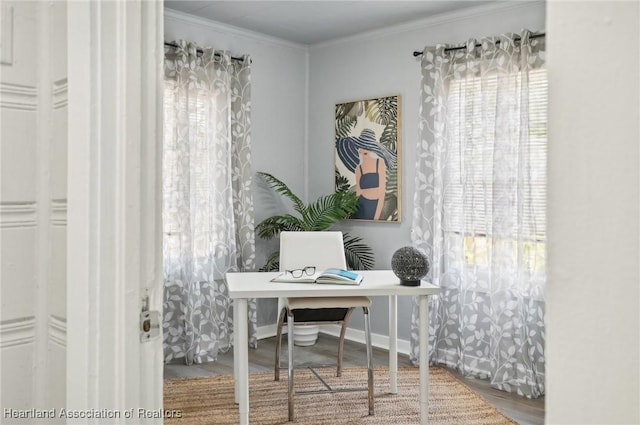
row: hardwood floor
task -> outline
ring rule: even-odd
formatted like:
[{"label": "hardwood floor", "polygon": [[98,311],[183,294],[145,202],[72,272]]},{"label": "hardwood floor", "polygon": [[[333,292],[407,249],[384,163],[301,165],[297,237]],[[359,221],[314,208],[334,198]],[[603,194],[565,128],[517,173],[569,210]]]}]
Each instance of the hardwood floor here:
[{"label": "hardwood floor", "polygon": [[[457,371],[450,370],[454,376],[507,416],[522,425],[540,425],[544,423],[544,397],[532,400],[491,388],[488,381],[462,377]],[[164,366],[164,379],[219,375],[229,375],[233,373],[233,354],[231,350],[226,353],[220,353],[217,362],[188,366],[184,365],[181,360]],[[297,365],[302,362],[334,364],[337,351],[337,338],[328,335],[320,334],[317,344],[312,347],[296,347],[295,353]],[[258,341],[258,349],[249,351],[249,373],[273,372],[273,367],[275,348],[275,337]],[[366,367],[366,355],[364,345],[346,340],[342,367]],[[388,362],[388,352],[381,349],[374,348],[374,366],[386,366]],[[412,366],[407,356],[399,355],[398,367]],[[282,357],[286,360],[286,336],[283,341]]]}]

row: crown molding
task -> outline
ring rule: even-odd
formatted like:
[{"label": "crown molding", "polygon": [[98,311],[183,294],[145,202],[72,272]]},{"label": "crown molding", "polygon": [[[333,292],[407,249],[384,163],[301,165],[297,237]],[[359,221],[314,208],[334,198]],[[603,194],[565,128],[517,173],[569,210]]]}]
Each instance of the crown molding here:
[{"label": "crown molding", "polygon": [[164,9],[164,19],[191,25],[197,25],[208,30],[223,32],[232,35],[242,37],[276,46],[308,51],[315,49],[329,47],[347,42],[364,41],[401,33],[409,32],[459,21],[466,20],[512,10],[546,5],[544,0],[536,0],[528,1],[501,1],[438,14],[430,17],[390,26],[345,37],[338,38],[310,45],[292,42],[287,40],[212,20],[196,16],[168,8]]},{"label": "crown molding", "polygon": [[223,23],[209,19],[195,16],[190,14],[166,8],[164,10],[164,19],[191,25],[196,25],[209,30],[221,32],[235,36],[247,38],[256,41],[273,45],[279,47],[283,47],[300,50],[305,52],[309,50],[306,44],[297,43],[271,36],[261,33]]},{"label": "crown molding", "polygon": [[353,35],[315,44],[309,46],[310,50],[329,47],[348,42],[367,41],[392,35],[415,31],[459,21],[467,20],[516,9],[544,6],[546,1],[537,0],[532,1],[503,1],[476,6],[450,12],[441,13],[430,17],[421,19]]}]

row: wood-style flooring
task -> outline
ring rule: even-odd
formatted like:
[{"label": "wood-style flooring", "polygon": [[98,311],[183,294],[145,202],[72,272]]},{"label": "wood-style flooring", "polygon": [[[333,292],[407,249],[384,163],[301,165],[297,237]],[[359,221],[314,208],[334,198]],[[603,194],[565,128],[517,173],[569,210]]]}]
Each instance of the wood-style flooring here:
[{"label": "wood-style flooring", "polygon": [[[522,425],[539,425],[544,423],[544,397],[532,400],[491,388],[488,381],[462,377],[457,371],[450,370],[458,379],[507,416]],[[233,373],[233,354],[231,350],[226,353],[220,353],[216,362],[189,366],[184,365],[180,360],[164,366],[164,379],[218,375],[229,375]],[[337,351],[337,338],[320,333],[317,343],[311,347],[295,347],[296,363],[313,363],[334,364]],[[258,349],[249,349],[249,373],[273,372],[273,366],[275,350],[275,337],[258,341]],[[364,345],[346,340],[342,367],[366,367],[366,354]],[[388,351],[374,348],[374,366],[388,366]],[[399,355],[398,362],[399,367],[412,366],[407,356]],[[283,340],[282,360],[287,361],[286,334]]]}]

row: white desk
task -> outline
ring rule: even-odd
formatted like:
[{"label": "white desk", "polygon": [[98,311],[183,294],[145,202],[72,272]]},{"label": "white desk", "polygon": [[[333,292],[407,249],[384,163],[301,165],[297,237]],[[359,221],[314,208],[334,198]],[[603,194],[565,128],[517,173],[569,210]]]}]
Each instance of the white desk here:
[{"label": "white desk", "polygon": [[397,295],[412,295],[419,296],[420,312],[419,316],[420,376],[420,398],[421,424],[427,424],[428,410],[428,296],[440,293],[440,288],[426,283],[413,287],[400,285],[399,280],[390,270],[383,271],[359,271],[365,278],[360,286],[320,284],[282,283],[270,282],[278,273],[260,273],[256,272],[238,273],[227,273],[226,277],[228,285],[230,298],[235,301],[234,314],[234,363],[235,395],[239,408],[241,425],[248,425],[249,421],[248,354],[248,323],[247,300],[251,298],[305,297],[356,296],[389,296],[389,339],[390,343],[389,356],[390,388],[392,393],[397,393]]}]

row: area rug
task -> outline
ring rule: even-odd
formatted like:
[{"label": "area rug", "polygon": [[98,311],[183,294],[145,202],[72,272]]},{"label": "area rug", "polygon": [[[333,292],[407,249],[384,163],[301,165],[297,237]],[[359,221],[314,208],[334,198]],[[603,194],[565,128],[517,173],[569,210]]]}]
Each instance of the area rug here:
[{"label": "area rug", "polygon": [[[420,416],[419,401],[419,374],[417,368],[400,368],[398,378],[398,395],[389,394],[388,369],[375,369],[375,416],[368,416],[367,391],[298,395],[295,399],[295,423],[324,425],[365,424],[387,425],[418,424]],[[165,424],[222,425],[239,424],[238,408],[234,401],[233,379],[230,375],[200,378],[184,378],[164,381]],[[440,425],[491,425],[515,423],[486,402],[443,368],[431,367],[430,371],[429,396],[429,423]],[[286,371],[278,382],[274,381],[272,373],[250,374],[250,423],[258,425],[287,424],[287,382]],[[344,370],[341,378],[335,378],[335,369],[324,369],[317,371],[332,388],[366,387],[366,369],[350,368]],[[309,370],[298,370],[295,376],[296,390],[318,390],[324,387]]]}]

